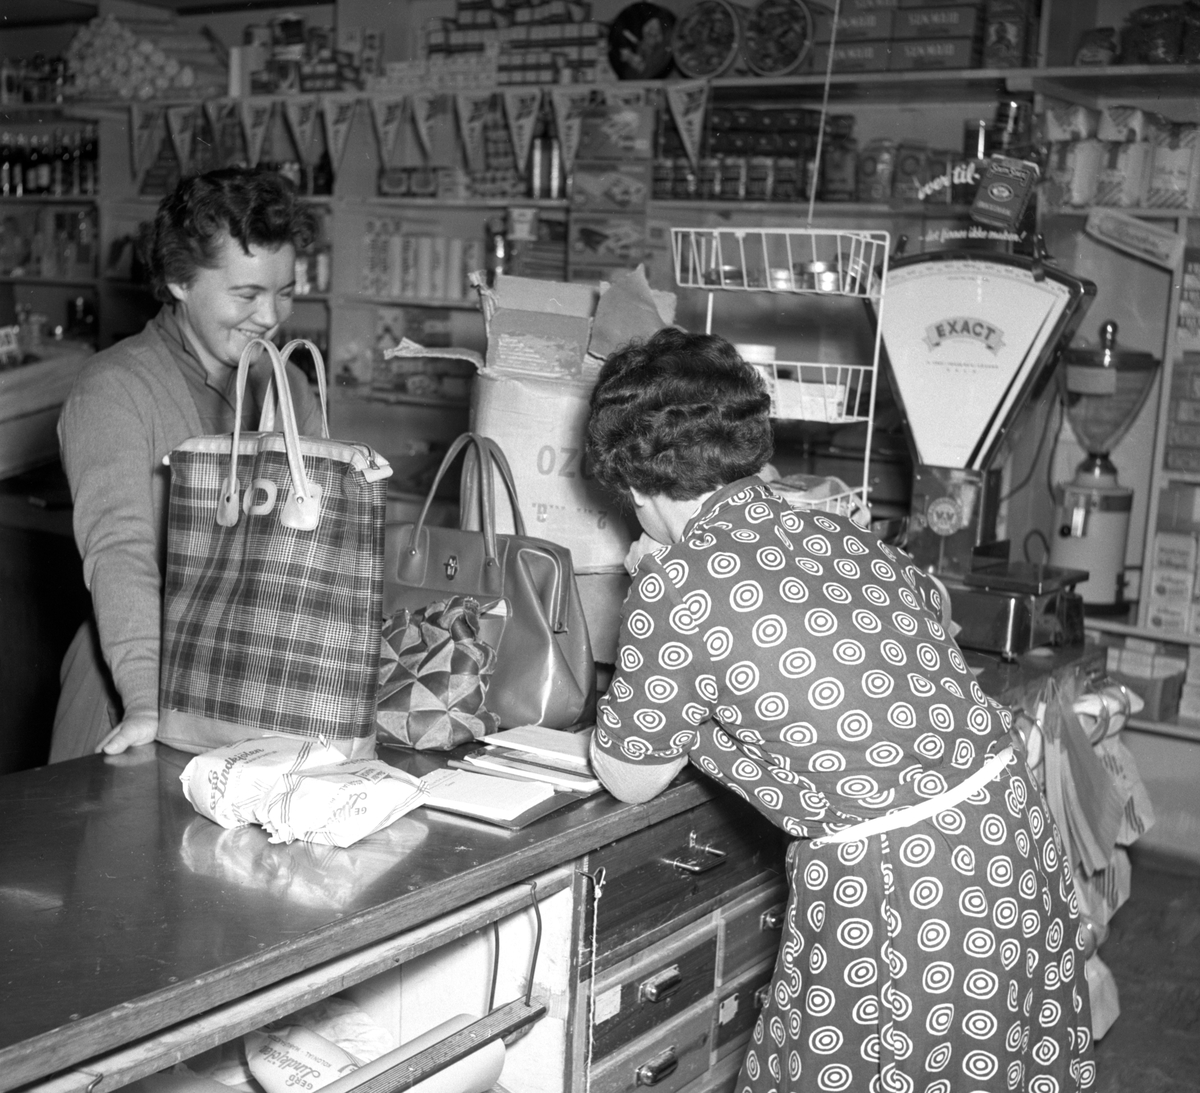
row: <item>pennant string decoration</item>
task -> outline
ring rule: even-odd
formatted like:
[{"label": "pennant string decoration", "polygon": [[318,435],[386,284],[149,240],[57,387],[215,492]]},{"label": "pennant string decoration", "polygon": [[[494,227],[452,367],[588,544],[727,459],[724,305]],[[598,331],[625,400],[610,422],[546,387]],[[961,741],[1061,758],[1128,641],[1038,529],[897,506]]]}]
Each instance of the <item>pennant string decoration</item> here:
[{"label": "pennant string decoration", "polygon": [[158,152],[162,137],[163,107],[138,104],[131,106],[131,158],[134,177],[140,187],[141,180]]},{"label": "pennant string decoration", "polygon": [[491,101],[491,92],[460,91],[456,95],[456,106],[468,167],[471,171],[481,171],[486,169],[486,160],[483,135],[486,115]]},{"label": "pennant string decoration", "polygon": [[322,104],[331,161],[335,172],[339,169],[344,155],[357,101],[357,95],[327,95],[323,97]]},{"label": "pennant string decoration", "polygon": [[198,119],[196,108],[192,105],[168,106],[166,113],[168,131],[179,162],[181,174],[185,176],[192,173],[193,146]]},{"label": "pennant string decoration", "polygon": [[427,159],[431,153],[431,138],[430,134],[431,118],[434,112],[435,102],[438,93],[430,91],[420,91],[411,93],[410,100],[411,115],[415,131],[423,153]]},{"label": "pennant string decoration", "polygon": [[385,168],[393,165],[402,124],[407,110],[407,95],[384,97],[372,96],[370,103],[380,152],[381,162]]},{"label": "pennant string decoration", "polygon": [[315,162],[314,141],[316,126],[319,115],[319,104],[316,97],[297,97],[289,96],[281,100],[297,152],[302,162],[310,166]]},{"label": "pennant string decoration", "polygon": [[583,115],[592,99],[592,93],[590,89],[554,88],[551,92],[551,98],[562,154],[564,171],[569,174],[573,167],[575,157],[580,142]]},{"label": "pennant string decoration", "polygon": [[274,103],[269,99],[244,99],[241,104],[243,125],[245,133],[248,164],[252,167],[257,166],[261,157],[267,131],[273,115]]},{"label": "pennant string decoration", "polygon": [[508,129],[518,171],[523,175],[527,174],[530,154],[542,101],[542,89],[508,88],[502,92]]},{"label": "pennant string decoration", "polygon": [[709,90],[709,82],[705,80],[695,80],[669,85],[667,91],[669,106],[687,155],[694,169],[698,169],[698,164],[705,112]]}]

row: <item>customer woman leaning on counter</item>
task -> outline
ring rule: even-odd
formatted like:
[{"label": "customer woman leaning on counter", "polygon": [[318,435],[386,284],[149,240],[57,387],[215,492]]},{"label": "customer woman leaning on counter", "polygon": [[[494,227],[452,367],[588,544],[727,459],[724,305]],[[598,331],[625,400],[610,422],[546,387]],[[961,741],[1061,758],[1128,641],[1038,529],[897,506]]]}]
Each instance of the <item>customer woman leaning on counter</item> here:
[{"label": "customer woman leaning on counter", "polygon": [[645,532],[664,546],[641,558],[625,608],[616,673],[599,709],[592,756],[598,776],[619,799],[640,803],[660,793],[687,761],[746,800],[792,837],[787,856],[791,894],[771,991],[757,1022],[736,1088],[739,1092],[964,1093],[1013,1090],[1065,1093],[1092,1088],[1095,1078],[1082,942],[1071,871],[1044,802],[1010,736],[1010,716],[982,693],[950,635],[940,590],[908,558],[841,516],[794,511],[755,475],[772,453],[767,395],[757,374],[720,338],[669,329],[609,357],[592,396],[588,449],[598,479],[631,501]]},{"label": "customer woman leaning on counter", "polygon": [[[60,446],[74,504],[74,530],[94,608],[94,619],[79,630],[65,657],[50,756],[52,763],[97,751],[113,753],[154,740],[157,729],[159,658],[168,480],[163,457],[188,437],[233,431],[236,369],[243,349],[255,337],[270,337],[292,312],[296,250],[311,242],[318,227],[314,211],[298,200],[290,184],[276,173],[228,168],[185,180],[161,202],[154,219],[143,231],[142,254],[162,308],[142,331],[97,354],[85,365],[66,402],[59,423]],[[319,434],[322,413],[301,372],[289,364],[289,378],[301,433]],[[255,428],[271,372],[268,361],[251,373],[243,427]]]}]

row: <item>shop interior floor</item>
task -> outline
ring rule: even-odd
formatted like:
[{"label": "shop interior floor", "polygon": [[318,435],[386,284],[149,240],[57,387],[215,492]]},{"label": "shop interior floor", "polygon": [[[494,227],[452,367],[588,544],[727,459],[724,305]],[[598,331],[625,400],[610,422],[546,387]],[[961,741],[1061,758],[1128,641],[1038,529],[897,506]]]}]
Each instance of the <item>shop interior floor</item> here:
[{"label": "shop interior floor", "polygon": [[1197,1093],[1200,1089],[1200,863],[1165,859],[1137,853],[1134,847],[1131,896],[1112,919],[1110,935],[1100,950],[1100,957],[1112,970],[1119,989],[1120,1016],[1096,1047],[1097,1093]]}]

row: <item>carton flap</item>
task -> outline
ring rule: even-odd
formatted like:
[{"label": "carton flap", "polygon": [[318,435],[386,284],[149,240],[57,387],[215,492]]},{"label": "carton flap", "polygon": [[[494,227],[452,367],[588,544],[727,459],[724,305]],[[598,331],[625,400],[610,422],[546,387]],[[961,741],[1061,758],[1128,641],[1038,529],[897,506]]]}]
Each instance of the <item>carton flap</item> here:
[{"label": "carton flap", "polygon": [[466,348],[444,347],[424,347],[404,336],[398,345],[385,350],[383,354],[385,359],[400,358],[431,358],[461,360],[473,364],[478,371],[484,367],[484,357],[477,352]]},{"label": "carton flap", "polygon": [[487,368],[507,373],[515,372],[552,377],[581,375],[591,329],[591,319],[583,316],[533,311],[503,309],[493,315],[488,335]]},{"label": "carton flap", "polygon": [[492,291],[496,302],[497,312],[507,309],[565,315],[589,317],[594,313],[599,294],[597,286],[593,284],[554,282],[516,276],[498,274]]}]

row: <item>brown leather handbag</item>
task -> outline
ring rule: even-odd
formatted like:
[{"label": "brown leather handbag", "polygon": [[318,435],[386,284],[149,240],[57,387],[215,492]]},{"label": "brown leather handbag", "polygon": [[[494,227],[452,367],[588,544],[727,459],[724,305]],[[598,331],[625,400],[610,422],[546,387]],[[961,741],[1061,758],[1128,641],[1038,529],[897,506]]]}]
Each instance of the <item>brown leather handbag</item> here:
[{"label": "brown leather handbag", "polygon": [[[435,477],[416,523],[388,524],[385,528],[383,609],[385,617],[402,608],[416,609],[452,595],[470,595],[481,603],[480,636],[497,650],[496,667],[487,688],[486,707],[498,716],[502,729],[533,723],[561,729],[589,722],[595,709],[595,665],[569,550],[555,543],[526,535],[515,484],[506,456],[492,439],[466,432],[452,443]],[[464,473],[480,503],[480,530],[427,526],[427,514],[440,481],[463,449],[471,446]],[[495,527],[495,493],[493,468],[500,476],[512,506],[515,534],[497,534]]]}]

